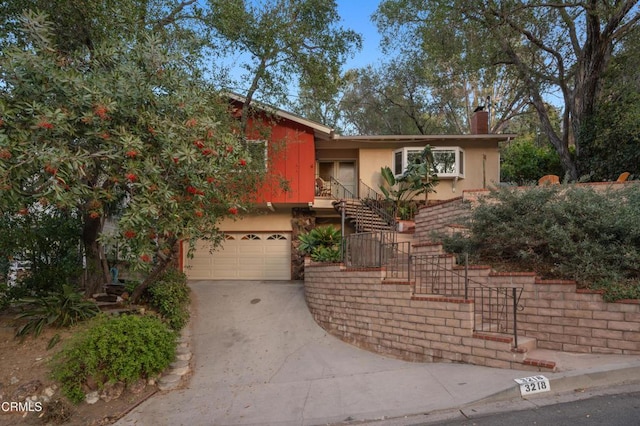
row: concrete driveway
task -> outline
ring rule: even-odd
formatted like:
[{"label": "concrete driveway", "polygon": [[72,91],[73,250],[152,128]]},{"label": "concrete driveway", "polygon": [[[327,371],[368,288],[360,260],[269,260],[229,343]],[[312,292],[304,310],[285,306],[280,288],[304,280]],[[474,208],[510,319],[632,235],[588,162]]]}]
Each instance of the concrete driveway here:
[{"label": "concrete driveway", "polygon": [[303,284],[299,282],[195,281],[189,283],[193,291],[193,311],[190,325],[193,375],[186,388],[156,395],[135,409],[116,424],[121,425],[318,425],[354,420],[368,420],[454,408],[514,387],[513,378],[529,376],[526,372],[447,363],[419,364],[386,358],[351,346],[329,335],[314,322],[305,304]]}]

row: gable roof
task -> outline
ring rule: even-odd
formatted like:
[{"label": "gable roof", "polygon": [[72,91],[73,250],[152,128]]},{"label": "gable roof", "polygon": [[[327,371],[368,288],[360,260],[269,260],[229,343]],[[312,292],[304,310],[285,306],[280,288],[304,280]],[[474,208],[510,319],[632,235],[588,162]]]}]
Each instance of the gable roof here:
[{"label": "gable roof", "polygon": [[[252,105],[257,108],[283,119],[289,120],[309,128],[313,130],[316,138],[320,140],[327,140],[331,139],[335,136],[334,129],[317,122],[304,118],[292,113],[275,107],[270,105],[255,101],[252,101]],[[224,94],[231,99],[244,104],[247,98],[234,92],[225,92]]]}]

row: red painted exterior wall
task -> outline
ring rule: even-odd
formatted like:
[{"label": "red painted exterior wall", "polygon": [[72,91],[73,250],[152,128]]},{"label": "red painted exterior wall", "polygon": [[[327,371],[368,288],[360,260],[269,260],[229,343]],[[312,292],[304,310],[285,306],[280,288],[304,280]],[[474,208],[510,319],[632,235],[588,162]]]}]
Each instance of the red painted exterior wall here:
[{"label": "red painted exterior wall", "polygon": [[[313,129],[290,120],[281,118],[275,121],[265,118],[259,127],[271,126],[268,142],[268,152],[269,160],[266,180],[262,188],[258,190],[256,202],[261,203],[271,202],[275,204],[290,203],[295,204],[313,202],[314,198],[315,163],[315,146]],[[251,139],[263,139],[258,131],[249,131]],[[249,121],[249,129],[253,128],[253,123]]]}]

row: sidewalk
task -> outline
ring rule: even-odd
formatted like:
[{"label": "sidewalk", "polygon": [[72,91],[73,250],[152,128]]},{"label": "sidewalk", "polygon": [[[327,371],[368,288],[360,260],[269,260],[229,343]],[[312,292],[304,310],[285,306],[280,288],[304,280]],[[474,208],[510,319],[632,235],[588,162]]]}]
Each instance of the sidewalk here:
[{"label": "sidewalk", "polygon": [[[306,307],[302,283],[278,282],[197,281],[192,283],[194,306],[190,328],[191,335],[193,376],[184,389],[156,395],[122,418],[116,425],[315,425],[395,419],[370,424],[413,424],[435,419],[440,415],[449,418],[459,412],[478,413],[500,401],[508,401],[507,406],[522,400],[514,379],[539,374],[529,371],[505,370],[461,364],[443,363],[419,364],[386,358],[351,346],[329,335],[314,322]],[[551,392],[529,396],[530,400],[553,397],[559,393],[586,394],[583,389],[640,382],[640,356],[594,356],[564,354],[557,360],[560,373],[542,373],[551,380]],[[412,423],[401,423],[408,416]]]}]

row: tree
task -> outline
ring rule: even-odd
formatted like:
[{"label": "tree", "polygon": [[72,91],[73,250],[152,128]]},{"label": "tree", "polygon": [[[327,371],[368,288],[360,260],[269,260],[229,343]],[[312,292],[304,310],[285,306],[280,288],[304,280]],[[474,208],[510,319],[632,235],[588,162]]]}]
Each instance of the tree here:
[{"label": "tree", "polygon": [[611,68],[607,71],[604,81],[603,93],[594,113],[587,122],[581,134],[583,142],[581,165],[584,170],[589,170],[592,180],[614,180],[624,171],[630,172],[637,178],[640,174],[640,44],[637,38],[623,44],[613,57]]},{"label": "tree", "polygon": [[209,0],[210,14],[207,21],[214,31],[216,37],[228,51],[247,59],[241,65],[247,72],[242,78],[249,83],[243,94],[246,99],[241,118],[242,128],[246,128],[251,111],[251,104],[256,94],[260,93],[264,100],[271,100],[273,104],[286,104],[287,88],[296,77],[307,86],[327,87],[335,83],[334,76],[339,75],[340,67],[354,48],[360,48],[362,38],[354,32],[338,26],[339,17],[335,0],[284,0],[249,2],[242,0]]},{"label": "tree", "polygon": [[419,65],[415,62],[407,60],[396,60],[377,68],[370,66],[348,72],[345,79],[344,95],[341,101],[344,123],[360,134],[423,134],[446,133],[446,122],[434,107],[429,85]]},{"label": "tree", "polygon": [[[564,172],[558,155],[542,130],[535,110],[530,106],[525,112],[509,121],[505,127],[505,131],[518,135],[513,140],[501,146],[501,181],[523,185],[535,183],[544,175],[557,175],[564,179]],[[556,114],[550,114],[554,127],[559,130],[561,113],[552,106],[548,106],[550,113],[556,110]]]},{"label": "tree", "polygon": [[128,43],[101,43],[88,48],[64,54],[53,42],[53,32],[43,16],[30,15],[23,20],[26,30],[23,41],[5,50],[0,58],[1,87],[0,108],[0,211],[24,216],[39,205],[76,213],[83,223],[82,237],[90,279],[86,286],[88,293],[98,290],[108,277],[104,261],[101,236],[105,220],[117,221],[119,246],[137,266],[146,268],[150,273],[132,296],[134,300],[176,257],[180,240],[210,239],[214,245],[219,239],[216,224],[225,217],[235,217],[247,204],[263,176],[263,163],[253,160],[238,138],[238,124],[231,116],[228,102],[183,64],[180,57],[170,54],[158,38],[148,37]]},{"label": "tree", "polygon": [[[570,154],[569,146],[574,144],[577,158],[581,158],[581,140],[577,138],[587,118],[593,114],[602,89],[603,77],[609,66],[616,44],[628,37],[636,30],[640,16],[637,0],[613,1],[590,0],[585,2],[499,1],[478,2],[466,0],[424,2],[417,0],[385,0],[380,5],[376,15],[378,24],[388,35],[400,31],[418,41],[414,46],[420,51],[428,52],[427,47],[445,38],[464,52],[463,64],[477,69],[490,70],[496,67],[509,67],[522,84],[530,101],[536,110],[544,130],[556,150],[569,177],[576,180],[581,171],[575,158]],[[552,126],[545,96],[555,94],[561,97],[563,105],[562,130],[558,133]]]}]

